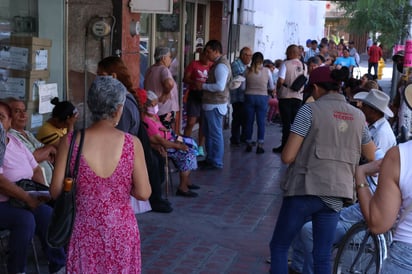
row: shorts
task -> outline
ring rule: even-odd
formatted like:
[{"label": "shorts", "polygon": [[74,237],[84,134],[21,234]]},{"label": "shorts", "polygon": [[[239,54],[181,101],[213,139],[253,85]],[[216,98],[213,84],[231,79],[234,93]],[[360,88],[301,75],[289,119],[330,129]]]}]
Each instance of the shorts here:
[{"label": "shorts", "polygon": [[196,91],[190,91],[187,101],[186,106],[187,117],[200,117],[201,111],[201,104],[202,106],[201,100],[201,96],[197,95],[202,91],[198,91],[194,90]]}]

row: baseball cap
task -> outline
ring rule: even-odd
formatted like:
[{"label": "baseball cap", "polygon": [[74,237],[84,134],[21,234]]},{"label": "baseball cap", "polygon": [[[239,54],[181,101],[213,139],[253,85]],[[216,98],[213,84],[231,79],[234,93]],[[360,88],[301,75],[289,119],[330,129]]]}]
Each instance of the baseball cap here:
[{"label": "baseball cap", "polygon": [[328,66],[322,66],[316,68],[310,73],[308,85],[316,84],[321,83],[336,83],[336,81],[335,80],[331,78],[331,68]]}]

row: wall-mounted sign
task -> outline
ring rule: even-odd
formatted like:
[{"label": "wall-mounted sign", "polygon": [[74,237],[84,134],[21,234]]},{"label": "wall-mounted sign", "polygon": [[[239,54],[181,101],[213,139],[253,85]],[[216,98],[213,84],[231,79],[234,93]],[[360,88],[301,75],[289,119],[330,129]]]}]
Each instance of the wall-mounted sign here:
[{"label": "wall-mounted sign", "polygon": [[130,0],[129,5],[132,13],[156,13],[167,14],[171,14],[173,9],[173,0],[149,0],[151,1],[145,0]]}]

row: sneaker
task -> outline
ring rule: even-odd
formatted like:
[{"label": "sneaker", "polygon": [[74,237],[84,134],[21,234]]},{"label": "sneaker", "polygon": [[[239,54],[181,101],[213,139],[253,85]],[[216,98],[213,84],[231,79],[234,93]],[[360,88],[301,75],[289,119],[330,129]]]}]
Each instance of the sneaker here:
[{"label": "sneaker", "polygon": [[205,157],[203,146],[199,146],[197,152],[197,156],[203,157],[204,155]]}]

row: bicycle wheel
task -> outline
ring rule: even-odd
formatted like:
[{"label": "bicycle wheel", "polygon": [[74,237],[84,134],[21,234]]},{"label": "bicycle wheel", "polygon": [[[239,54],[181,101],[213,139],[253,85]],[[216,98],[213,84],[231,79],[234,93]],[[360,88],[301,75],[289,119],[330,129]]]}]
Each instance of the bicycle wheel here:
[{"label": "bicycle wheel", "polygon": [[379,272],[381,264],[380,249],[380,245],[377,236],[369,232],[369,231],[365,222],[359,222],[351,227],[344,236],[339,247],[334,261],[333,274],[360,273],[374,274]]}]

